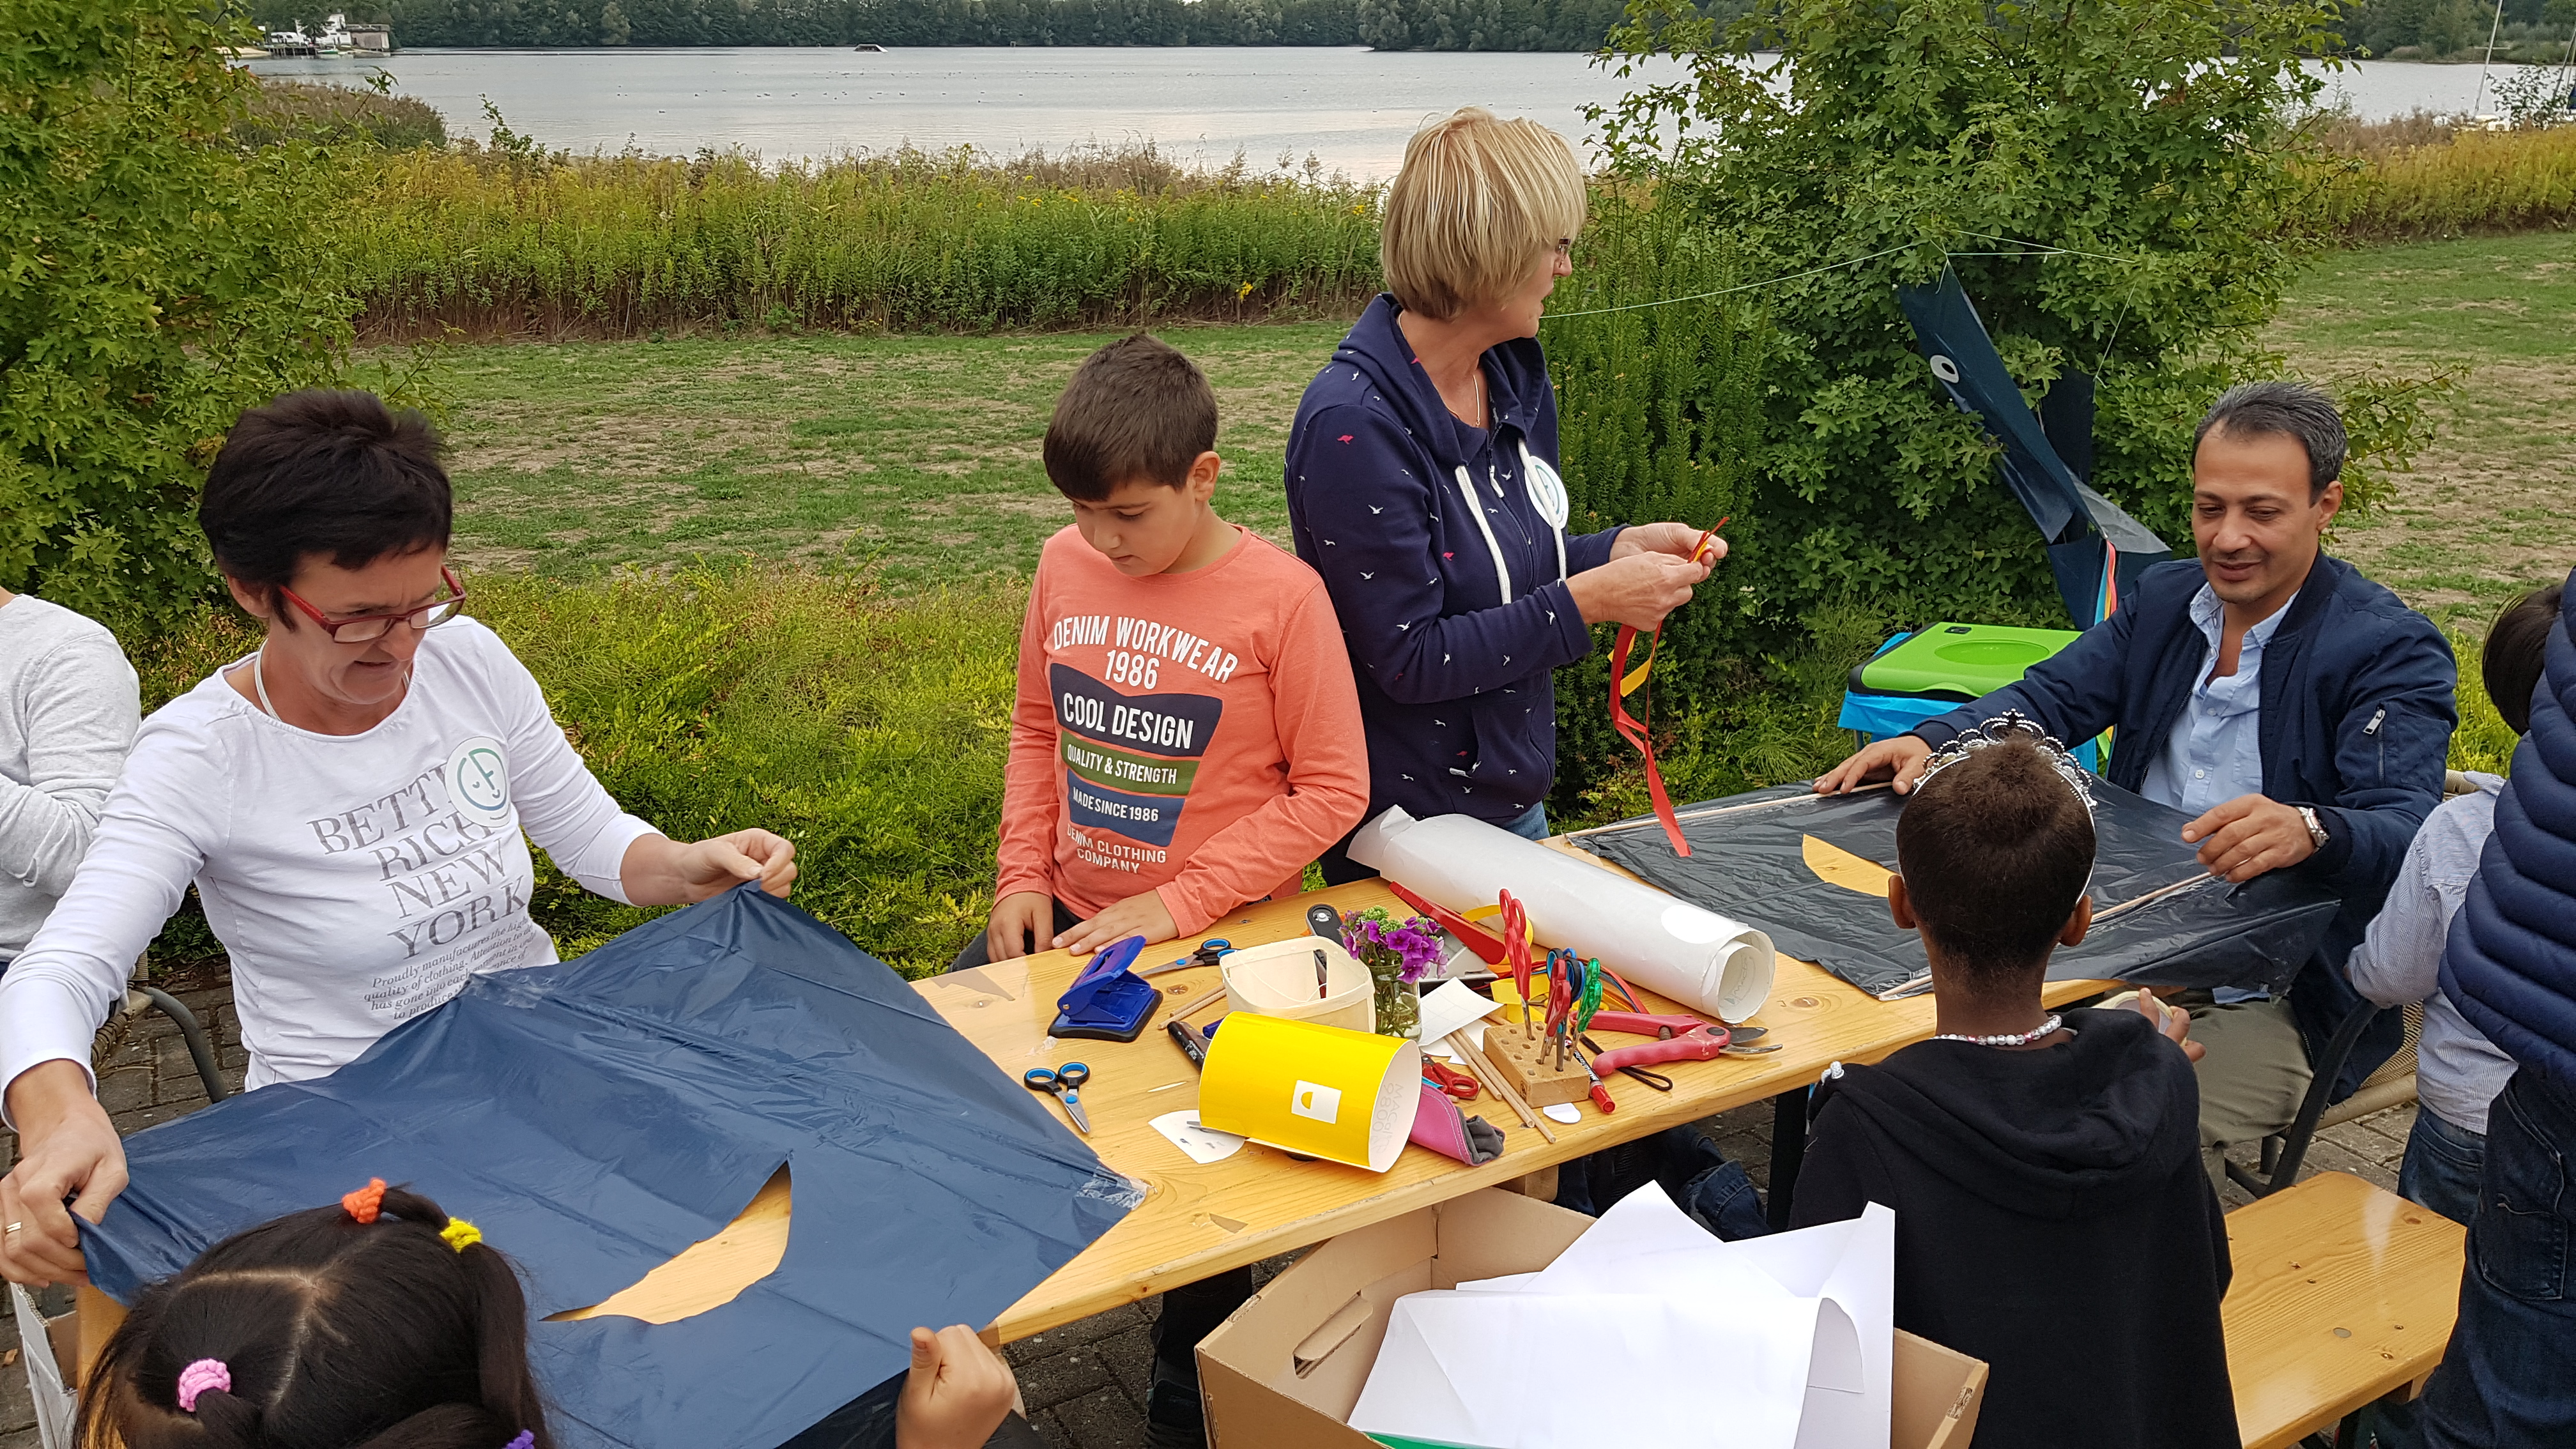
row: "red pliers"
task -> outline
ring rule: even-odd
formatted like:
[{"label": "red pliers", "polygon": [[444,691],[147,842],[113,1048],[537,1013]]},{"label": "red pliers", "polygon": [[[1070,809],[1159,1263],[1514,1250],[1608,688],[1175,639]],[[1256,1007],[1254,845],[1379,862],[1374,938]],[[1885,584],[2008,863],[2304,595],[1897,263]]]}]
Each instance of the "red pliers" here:
[{"label": "red pliers", "polygon": [[1425,1082],[1445,1094],[1461,1102],[1475,1101],[1482,1090],[1476,1079],[1437,1062],[1426,1059],[1422,1064],[1422,1076]]},{"label": "red pliers", "polygon": [[[1594,1058],[1592,1065],[1597,1072],[1615,1071],[1626,1067],[1678,1061],[1701,1061],[1712,1060],[1725,1053],[1733,1037],[1723,1026],[1701,1026],[1667,1039],[1610,1050]],[[1596,1026],[1609,1013],[1603,1013],[1595,1017]]]}]

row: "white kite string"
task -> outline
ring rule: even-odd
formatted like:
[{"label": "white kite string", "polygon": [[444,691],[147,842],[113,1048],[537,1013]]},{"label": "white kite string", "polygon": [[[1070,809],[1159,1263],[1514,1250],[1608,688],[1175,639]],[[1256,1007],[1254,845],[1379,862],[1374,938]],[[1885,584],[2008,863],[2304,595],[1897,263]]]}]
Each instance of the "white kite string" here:
[{"label": "white kite string", "polygon": [[[1713,299],[1837,271],[1914,249],[1911,244],[1877,251],[1863,256],[1760,281],[1695,294],[1617,306],[1545,314],[1543,321],[1612,314]],[[2012,238],[1962,232],[1965,237],[2009,244],[2026,249],[2013,252],[1944,252],[1945,258],[1968,256],[2010,257],[2061,254],[2127,263],[2136,259],[2062,248]]]}]

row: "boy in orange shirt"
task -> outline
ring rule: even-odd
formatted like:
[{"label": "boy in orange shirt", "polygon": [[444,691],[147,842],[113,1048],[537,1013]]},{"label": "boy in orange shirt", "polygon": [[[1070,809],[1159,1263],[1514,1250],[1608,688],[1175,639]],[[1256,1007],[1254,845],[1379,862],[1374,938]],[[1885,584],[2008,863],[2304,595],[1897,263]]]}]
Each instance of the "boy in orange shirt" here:
[{"label": "boy in orange shirt", "polygon": [[1215,514],[1217,408],[1205,376],[1179,351],[1141,333],[1100,349],[1084,362],[1059,400],[1042,448],[1049,477],[1072,503],[1076,520],[1045,543],[1024,620],[993,910],[988,930],[959,953],[952,970],[1059,946],[1083,954],[1132,934],[1153,942],[1195,935],[1245,902],[1299,891],[1305,866],[1358,823],[1369,792],[1364,738],[1346,648],[1322,580],[1299,559]]}]

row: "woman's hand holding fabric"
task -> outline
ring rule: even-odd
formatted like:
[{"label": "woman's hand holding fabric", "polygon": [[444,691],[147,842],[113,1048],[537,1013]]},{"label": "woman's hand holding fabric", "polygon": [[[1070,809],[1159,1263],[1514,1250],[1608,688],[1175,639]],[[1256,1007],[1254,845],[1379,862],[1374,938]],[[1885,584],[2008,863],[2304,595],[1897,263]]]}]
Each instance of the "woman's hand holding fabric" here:
[{"label": "woman's hand holding fabric", "polygon": [[741,883],[757,879],[765,892],[784,899],[796,878],[795,851],[791,842],[765,829],[751,828],[684,845],[657,834],[640,837],[630,845],[622,862],[620,882],[630,902],[637,905],[685,904],[703,900]]},{"label": "woman's hand holding fabric", "polygon": [[9,1230],[0,1233],[0,1276],[27,1285],[84,1281],[84,1263],[71,1211],[95,1224],[127,1183],[126,1159],[113,1125],[90,1091],[89,1078],[78,1063],[57,1058],[29,1069],[8,1086],[10,1115],[19,1127],[22,1157],[0,1184],[0,1220]]},{"label": "woman's hand holding fabric", "polygon": [[[1613,559],[1602,566],[1573,575],[1566,583],[1585,624],[1616,623],[1647,631],[1659,628],[1668,612],[1689,601],[1694,587],[1709,576],[1715,560],[1692,562],[1689,558],[1655,550],[1643,550]],[[1619,540],[1624,545],[1628,533],[1639,531],[1631,528]]]}]

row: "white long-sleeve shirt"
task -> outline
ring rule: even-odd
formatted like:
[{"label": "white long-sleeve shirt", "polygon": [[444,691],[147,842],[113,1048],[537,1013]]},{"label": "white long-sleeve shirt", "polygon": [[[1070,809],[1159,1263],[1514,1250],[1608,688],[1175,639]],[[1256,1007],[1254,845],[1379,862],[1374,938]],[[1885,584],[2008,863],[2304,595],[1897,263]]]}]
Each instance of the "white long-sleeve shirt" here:
[{"label": "white long-sleeve shirt", "polygon": [[137,732],[140,714],[137,679],[109,630],[84,616],[41,599],[19,595],[0,605],[0,962],[7,962],[25,947],[66,888],[91,841],[103,805]]},{"label": "white long-sleeve shirt", "polygon": [[2417,1052],[2418,1093],[2422,1107],[2463,1130],[2484,1134],[2490,1104],[2514,1073],[2517,1064],[2466,1020],[2439,987],[2439,968],[2453,918],[2465,899],[2493,825],[2503,777],[2472,772],[2477,791],[2442,802],[2417,832],[2383,906],[2346,962],[2353,988],[2383,1008],[2420,1001],[2425,1008]]},{"label": "white long-sleeve shirt", "polygon": [[470,976],[554,961],[551,939],[527,914],[534,881],[530,837],[586,888],[620,901],[624,851],[653,827],[621,811],[570,746],[531,675],[489,629],[466,617],[424,635],[405,699],[368,732],[340,737],[301,730],[259,711],[217,673],[145,720],[86,859],[46,924],[0,979],[0,1085],[52,1058],[87,1063],[93,1034],[124,990],[131,966],[195,882],[213,930],[229,952],[251,1087],[320,1076],[353,1059],[392,1027],[455,996]]}]

